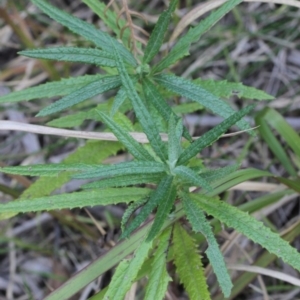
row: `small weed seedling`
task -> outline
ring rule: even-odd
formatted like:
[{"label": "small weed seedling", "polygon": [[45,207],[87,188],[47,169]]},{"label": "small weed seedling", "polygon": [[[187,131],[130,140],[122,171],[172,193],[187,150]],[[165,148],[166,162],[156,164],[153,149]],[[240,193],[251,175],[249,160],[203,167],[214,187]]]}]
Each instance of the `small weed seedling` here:
[{"label": "small weed seedling", "polygon": [[[95,11],[115,34],[115,38],[97,29],[92,25],[55,8],[43,0],[31,0],[34,4],[50,17],[94,44],[95,48],[61,47],[20,51],[21,55],[34,58],[93,64],[104,69],[106,74],[87,75],[44,84],[1,97],[0,102],[14,102],[61,96],[61,99],[42,109],[37,116],[48,116],[66,110],[107,91],[116,90],[115,98],[86,111],[82,111],[53,120],[48,124],[58,127],[71,127],[89,119],[100,121],[116,136],[119,142],[89,142],[66,159],[64,163],[0,168],[2,172],[42,177],[23,193],[21,199],[0,205],[1,219],[6,218],[18,213],[122,203],[129,204],[122,220],[122,241],[102,258],[91,265],[84,274],[80,273],[70,279],[68,283],[50,294],[46,299],[67,299],[95,278],[114,266],[118,265],[109,286],[92,299],[122,299],[135,281],[144,276],[148,276],[144,299],[163,299],[171,279],[166,267],[167,260],[173,260],[179,277],[191,299],[211,299],[197,246],[192,236],[194,232],[203,235],[208,245],[206,253],[224,296],[230,297],[232,284],[225,262],[206,214],[235,229],[279,257],[294,268],[300,270],[300,254],[278,235],[251,216],[219,199],[217,195],[231,186],[254,177],[269,175],[269,173],[252,169],[237,171],[237,164],[214,170],[204,167],[197,154],[217,140],[233,125],[254,134],[249,125],[243,118],[253,110],[253,104],[237,111],[219,97],[227,98],[233,93],[245,98],[261,100],[273,98],[263,92],[240,84],[221,81],[189,80],[170,73],[167,69],[189,54],[190,46],[242,0],[229,0],[181,37],[166,55],[159,62],[156,57],[162,45],[171,17],[177,5],[177,0],[172,0],[167,10],[161,14],[145,48],[137,41],[134,54],[126,46],[132,45],[130,29],[121,30],[117,25],[117,16],[100,2],[89,0],[83,1]],[[194,141],[178,114],[185,112],[187,106],[194,111],[203,108],[224,118],[224,121]],[[82,191],[67,194],[49,195],[72,178],[94,180],[82,186]],[[101,164],[104,159],[120,150],[123,146],[134,157],[129,161],[111,165]],[[145,145],[139,143],[130,132],[143,131],[149,142]],[[187,103],[170,106],[167,101],[176,95],[189,99]],[[189,222],[193,232],[188,231],[178,220],[185,216]],[[134,125],[125,114],[132,109],[137,119]],[[155,184],[155,189],[145,188],[142,184]],[[192,194],[191,187],[197,187],[200,192]],[[167,141],[161,139],[161,133],[167,133]],[[149,215],[155,211],[155,218],[149,221]],[[124,258],[134,251],[134,255],[129,260]],[[139,214],[134,213],[139,208]]]}]

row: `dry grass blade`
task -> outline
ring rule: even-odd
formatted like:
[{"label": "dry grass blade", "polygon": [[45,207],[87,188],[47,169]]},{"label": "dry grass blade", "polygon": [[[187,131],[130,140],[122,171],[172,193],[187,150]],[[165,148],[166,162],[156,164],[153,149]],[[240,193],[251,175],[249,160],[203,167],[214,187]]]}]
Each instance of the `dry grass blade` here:
[{"label": "dry grass blade", "polygon": [[[203,3],[197,6],[182,18],[180,22],[177,25],[171,37],[169,42],[171,42],[175,40],[184,30],[187,27],[194,21],[206,13],[220,6],[226,2],[228,0],[214,0],[207,3]],[[255,2],[270,3],[286,5],[292,6],[300,8],[300,1],[294,0],[244,0],[244,2]]]},{"label": "dry grass blade", "polygon": [[300,280],[294,277],[281,272],[264,268],[256,266],[252,266],[236,264],[229,264],[227,265],[228,269],[235,270],[250,272],[268,276],[284,281],[296,286],[300,286]]},{"label": "dry grass blade", "polygon": [[[114,134],[106,132],[98,132],[78,131],[63,129],[61,129],[45,126],[28,124],[19,122],[9,121],[0,121],[0,130],[8,130],[28,132],[39,134],[52,135],[67,137],[72,137],[85,139],[98,140],[115,141],[119,141]],[[144,133],[130,132],[130,134],[134,139],[140,143],[149,143],[148,139]],[[223,137],[230,136],[238,134],[249,130],[244,130],[235,133],[225,134],[221,136]],[[168,141],[168,136],[164,133],[160,134],[163,141]],[[193,137],[194,140],[200,137]]]}]

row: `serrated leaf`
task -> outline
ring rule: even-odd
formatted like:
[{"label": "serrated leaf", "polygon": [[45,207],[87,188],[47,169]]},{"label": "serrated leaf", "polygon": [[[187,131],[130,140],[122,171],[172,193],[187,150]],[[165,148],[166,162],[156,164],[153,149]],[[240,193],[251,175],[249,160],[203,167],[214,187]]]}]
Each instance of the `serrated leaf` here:
[{"label": "serrated leaf", "polygon": [[252,87],[246,86],[239,82],[237,83],[233,82],[229,82],[226,80],[221,81],[196,79],[192,81],[195,83],[216,96],[225,98],[229,98],[234,95],[240,98],[252,99],[261,100],[271,100],[275,98],[261,90]]},{"label": "serrated leaf", "polygon": [[[86,164],[99,164],[105,159],[112,155],[115,155],[121,148],[121,144],[115,142],[103,141],[88,141],[84,146],[77,148],[77,150],[66,158],[63,163],[69,164],[73,164],[79,161]],[[25,199],[30,198],[35,198],[43,196],[48,195],[55,190],[61,187],[64,183],[68,182],[71,178],[71,173],[67,172],[64,172],[50,179],[45,177],[46,178],[40,178],[24,191],[21,197]]]},{"label": "serrated leaf", "polygon": [[218,219],[223,223],[230,227],[232,227],[252,240],[268,250],[269,252],[274,254],[281,258],[285,262],[300,272],[300,255],[296,249],[291,246],[287,242],[280,238],[278,234],[273,232],[261,222],[258,221],[253,217],[235,207],[232,206],[223,201],[220,201],[216,199],[209,198],[209,200],[201,195],[196,195],[191,195],[191,197],[198,201],[200,207],[207,213]]},{"label": "serrated leaf", "polygon": [[63,79],[59,81],[42,84],[35,87],[28,88],[24,90],[14,92],[4,96],[0,97],[0,103],[10,102],[14,102],[27,101],[42,98],[47,98],[66,95],[75,91],[93,82],[101,80],[105,76],[97,74],[98,75],[88,75],[82,76],[75,78],[72,77],[67,79]]},{"label": "serrated leaf", "polygon": [[[210,93],[191,81],[174,75],[161,74],[155,77],[155,81],[166,88],[178,94],[191,100],[195,101],[210,110],[214,113],[223,117],[227,118],[235,112],[229,105],[222,100]],[[237,121],[237,126],[243,130],[249,129],[250,125],[244,120]]]},{"label": "serrated leaf", "polygon": [[113,55],[107,52],[96,49],[88,48],[66,47],[56,47],[54,48],[40,49],[26,50],[18,52],[18,54],[29,57],[42,59],[62,61],[77,62],[89,64],[93,64],[99,66],[115,67],[115,61]]},{"label": "serrated leaf", "polygon": [[121,224],[121,229],[123,233],[125,231],[125,227],[128,221],[132,215],[135,211],[136,210],[140,207],[144,205],[148,200],[148,198],[143,198],[129,204],[128,208],[125,211],[122,217]]},{"label": "serrated leaf", "polygon": [[207,31],[225,15],[237,5],[244,0],[229,0],[218,9],[211,13],[208,17],[201,21],[198,25],[193,28],[190,28],[188,32],[182,37],[179,40],[174,47],[167,56],[162,59],[153,69],[153,73],[157,73],[167,68],[173,64],[181,58],[189,54],[189,49],[191,44],[196,41]]},{"label": "serrated leaf", "polygon": [[136,66],[136,61],[130,52],[121,44],[116,40],[106,33],[100,30],[95,28],[93,25],[81,20],[62,11],[56,8],[43,0],[31,0],[37,6],[45,13],[50,17],[61,24],[67,27],[75,33],[80,35],[88,40],[92,42],[97,46],[110,53],[111,51],[111,44],[113,44],[119,52],[131,65]]},{"label": "serrated leaf", "polygon": [[103,299],[123,300],[127,291],[129,290],[137,275],[140,268],[147,257],[149,251],[152,247],[152,242],[148,242],[144,241],[141,244],[135,252],[133,257],[130,261],[128,260],[123,260],[118,266],[107,291]]},{"label": "serrated leaf", "polygon": [[239,120],[251,111],[255,106],[251,105],[245,108],[240,110],[240,111],[233,114],[228,118],[218,125],[204,134],[190,145],[188,148],[186,148],[179,158],[178,164],[183,164],[187,163],[189,159],[190,159],[196,155],[206,147],[210,145],[215,141],[233,125]]},{"label": "serrated leaf", "polygon": [[112,106],[111,109],[110,115],[113,116],[114,116],[121,106],[125,101],[127,99],[127,95],[126,91],[122,86],[122,89],[121,87],[116,95]]},{"label": "serrated leaf", "polygon": [[176,271],[178,274],[181,282],[185,287],[190,299],[193,300],[206,300],[210,299],[210,296],[207,285],[203,267],[201,261],[201,256],[199,255],[197,247],[193,239],[177,222],[174,227],[173,234],[173,238],[174,260],[176,267]]},{"label": "serrated leaf", "polygon": [[67,164],[61,163],[63,164],[46,164],[26,166],[22,166],[4,167],[0,168],[0,171],[4,173],[23,175],[32,176],[40,176],[55,177],[62,172],[69,172],[88,171],[90,168],[93,169],[98,166],[96,165],[90,165],[81,163]]},{"label": "serrated leaf", "polygon": [[207,181],[212,182],[225,177],[230,174],[234,172],[238,169],[239,165],[240,164],[233,164],[235,165],[231,165],[221,168],[220,168],[213,170],[205,171],[200,173],[202,178],[206,179]]},{"label": "serrated leaf", "polygon": [[112,131],[118,139],[128,150],[136,159],[144,161],[154,161],[154,159],[144,147],[140,144],[126,131],[105,114],[100,111],[98,111],[98,113],[100,117],[104,122]]},{"label": "serrated leaf", "polygon": [[104,188],[113,187],[124,186],[140,184],[149,183],[158,183],[161,179],[163,177],[164,173],[158,173],[154,174],[144,174],[120,176],[115,176],[112,178],[102,179],[102,180],[83,185],[81,188],[87,189],[90,188]]},{"label": "serrated leaf", "polygon": [[80,89],[75,91],[43,109],[36,116],[44,116],[58,112],[77,104],[83,101],[103,93],[116,87],[120,86],[121,82],[119,76],[109,76],[101,78],[103,79],[91,83],[85,86]]},{"label": "serrated leaf", "polygon": [[165,34],[168,28],[169,22],[172,14],[177,6],[178,0],[172,0],[170,3],[169,8],[160,15],[158,20],[151,34],[148,42],[144,52],[143,62],[145,63],[149,63],[158,52],[159,51],[164,39]]},{"label": "serrated leaf", "polygon": [[91,190],[87,191],[64,194],[49,196],[38,198],[26,199],[11,201],[4,204],[0,204],[0,213],[16,213],[33,212],[45,210],[66,209],[70,209],[78,207],[83,208],[81,207],[100,205],[105,205],[121,203],[126,203],[146,197],[150,191],[149,189],[141,188],[120,188],[116,189],[111,189]]},{"label": "serrated leaf", "polygon": [[172,280],[166,269],[166,258],[167,252],[169,245],[171,232],[171,228],[169,227],[158,237],[159,241],[158,243],[158,247],[155,253],[153,263],[152,261],[151,270],[149,276],[148,284],[147,284],[145,293],[144,300],[163,300],[167,290],[168,282]]},{"label": "serrated leaf", "polygon": [[[216,275],[220,286],[225,297],[229,297],[233,286],[230,276],[229,276],[222,252],[220,250],[211,227],[206,218],[203,211],[198,204],[199,203],[192,198],[191,199],[187,193],[182,193],[181,195],[184,209],[186,213],[188,219],[191,224],[194,231],[202,233],[206,240],[208,244],[208,249],[204,252],[206,253]],[[213,198],[202,195],[201,196],[206,198],[208,201]]]},{"label": "serrated leaf", "polygon": [[[175,117],[175,121],[181,119],[172,111],[171,107],[167,104],[165,100],[161,95],[153,83],[148,78],[144,78],[142,82],[142,85],[145,97],[147,102],[150,102],[155,107],[159,114],[163,117],[165,121],[169,121],[170,116],[172,115]],[[187,129],[184,126],[184,136],[187,140],[192,141],[192,139]]]},{"label": "serrated leaf", "polygon": [[144,131],[147,136],[150,143],[156,153],[162,161],[166,161],[166,153],[165,146],[162,141],[155,123],[152,118],[143,102],[137,93],[134,85],[125,68],[123,61],[121,57],[114,47],[114,53],[117,64],[117,66],[122,82],[124,88],[125,88],[127,95],[131,102],[136,115]]},{"label": "serrated leaf", "polygon": [[135,218],[129,225],[122,234],[120,238],[125,238],[129,236],[129,234],[145,221],[150,214],[153,210],[159,203],[159,202],[164,200],[165,196],[169,194],[172,188],[172,184],[173,178],[172,176],[165,176],[159,183],[155,191],[152,192],[148,201]]},{"label": "serrated leaf", "polygon": [[183,181],[181,182],[187,183],[194,186],[198,186],[203,188],[207,190],[208,191],[212,191],[212,188],[209,183],[203,178],[191,169],[185,166],[177,166],[174,170],[173,172]]},{"label": "serrated leaf", "polygon": [[147,241],[150,241],[154,239],[159,232],[172,208],[176,199],[176,187],[172,184],[169,189],[168,189],[159,203],[158,206],[157,212],[155,216],[154,222],[147,237]]},{"label": "serrated leaf", "polygon": [[180,154],[181,154],[182,150],[181,143],[183,128],[182,120],[181,119],[176,122],[176,121],[173,115],[172,114],[169,120],[168,143],[168,157],[169,165],[173,168],[176,164]]},{"label": "serrated leaf", "polygon": [[164,172],[165,168],[163,164],[158,162],[140,161],[133,161],[129,162],[124,162],[113,165],[102,165],[90,168],[88,172],[83,173],[74,175],[73,178],[80,179],[85,179],[101,177],[121,176],[137,174],[152,174]]}]

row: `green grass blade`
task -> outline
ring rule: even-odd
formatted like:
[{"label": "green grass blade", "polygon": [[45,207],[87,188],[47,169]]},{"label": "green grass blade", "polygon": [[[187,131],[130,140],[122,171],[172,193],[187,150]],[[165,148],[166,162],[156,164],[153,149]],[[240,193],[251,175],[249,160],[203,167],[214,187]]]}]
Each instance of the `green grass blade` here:
[{"label": "green grass blade", "polygon": [[293,180],[281,177],[275,177],[276,179],[277,180],[288,187],[299,193],[300,193],[300,178],[295,179]]},{"label": "green grass blade", "polygon": [[49,196],[38,198],[34,198],[23,200],[15,200],[4,204],[0,204],[0,213],[15,213],[34,212],[46,210],[67,209],[80,208],[88,206],[103,205],[122,203],[128,203],[146,197],[151,190],[143,188],[119,188],[117,189],[109,189],[93,190],[57,195]]},{"label": "green grass blade", "polygon": [[75,78],[72,77],[67,79],[63,79],[59,81],[42,84],[38,86],[19,91],[16,91],[7,95],[0,97],[0,103],[13,102],[28,101],[41,98],[48,98],[58,96],[63,96],[73,92],[95,81],[99,81],[105,76],[97,74],[98,75],[88,75],[82,76]]},{"label": "green grass blade", "polygon": [[207,31],[225,15],[237,5],[244,0],[228,0],[226,3],[212,13],[206,18],[193,28],[190,28],[188,32],[181,38],[179,40],[169,54],[156,65],[153,70],[153,73],[157,73],[167,68],[174,63],[184,56],[189,55],[189,50],[191,43],[195,42]]},{"label": "green grass blade", "polygon": [[144,262],[148,256],[148,252],[152,247],[152,242],[143,241],[134,254],[133,258],[130,260],[125,260],[121,262],[118,266],[106,293],[104,299],[123,300],[125,296],[127,291],[129,290],[137,275],[139,270]]},{"label": "green grass blade", "polygon": [[26,50],[18,52],[18,54],[29,57],[42,59],[62,61],[77,62],[89,64],[93,64],[99,66],[114,67],[116,66],[115,61],[113,55],[107,52],[96,49],[88,48],[64,47],[57,47],[53,48],[41,49]]},{"label": "green grass blade", "polygon": [[251,111],[255,106],[251,105],[235,113],[226,119],[221,123],[209,131],[204,134],[188,147],[184,151],[179,158],[178,164],[183,164],[187,163],[190,159],[196,155],[206,147],[210,145],[215,141],[233,125]]},{"label": "green grass blade", "polygon": [[173,236],[174,260],[176,267],[176,271],[179,275],[180,281],[184,286],[188,294],[190,300],[204,300],[211,299],[206,280],[203,267],[201,261],[201,257],[198,252],[197,246],[195,242],[191,236],[185,231],[183,227],[176,223],[174,227]]},{"label": "green grass blade", "polygon": [[[173,111],[169,105],[166,102],[150,79],[146,78],[144,78],[142,82],[142,85],[146,101],[152,103],[153,105],[162,117],[168,122],[170,117],[172,114],[175,118],[175,120],[178,120],[179,118]],[[184,132],[183,134],[185,138],[191,142],[193,140],[192,139],[186,127],[183,128]]]},{"label": "green grass blade", "polygon": [[[208,244],[208,248],[206,251],[206,253],[217,277],[220,286],[225,297],[229,297],[233,286],[225,264],[224,258],[220,250],[211,227],[205,216],[203,210],[199,207],[198,202],[191,198],[190,198],[188,194],[182,193],[181,198],[182,196],[183,206],[185,211],[188,219],[191,224],[194,231],[199,232],[204,236]],[[212,198],[202,195],[200,195],[208,200]]]},{"label": "green grass blade", "polygon": [[175,174],[180,178],[182,182],[187,183],[190,185],[202,187],[208,191],[212,191],[212,188],[208,182],[203,178],[191,169],[185,166],[177,166],[174,170],[174,174]]},{"label": "green grass blade", "polygon": [[230,98],[232,96],[236,96],[239,98],[253,99],[260,100],[273,100],[274,98],[273,96],[268,94],[261,90],[252,87],[246,86],[239,82],[229,82],[226,80],[219,81],[213,80],[207,80],[197,79],[192,81],[193,82],[218,97],[226,98]]},{"label": "green grass blade", "polygon": [[[161,74],[155,77],[155,81],[169,90],[173,92],[196,102],[202,105],[214,113],[225,118],[227,118],[235,112],[229,105],[220,99],[191,81],[174,75]],[[236,124],[240,129],[245,130],[250,128],[250,126],[245,120],[241,120]]]},{"label": "green grass blade", "polygon": [[160,201],[164,201],[165,195],[166,195],[171,192],[170,191],[172,187],[173,176],[165,176],[160,182],[157,187],[155,191],[150,195],[150,199],[148,201],[135,218],[129,225],[122,234],[120,238],[125,238],[129,236],[131,232],[140,226],[148,217],[153,210],[159,203]]},{"label": "green grass blade", "polygon": [[148,236],[147,237],[147,241],[150,241],[154,239],[161,229],[165,221],[173,206],[176,199],[176,188],[173,184],[165,193],[163,197],[159,203],[158,206],[157,212],[155,216],[154,222],[152,226]]},{"label": "green grass blade", "polygon": [[173,115],[172,114],[169,120],[168,143],[168,158],[169,164],[171,168],[174,168],[180,155],[182,151],[181,143],[181,139],[183,130],[183,126],[182,121],[181,119],[176,122],[176,121]]},{"label": "green grass blade", "polygon": [[104,113],[100,111],[98,111],[98,113],[100,117],[104,122],[112,131],[118,139],[128,150],[136,159],[144,161],[154,161],[154,159],[145,148],[134,139],[133,138],[129,133],[116,123]]},{"label": "green grass blade", "polygon": [[286,241],[282,240],[278,234],[273,232],[261,222],[258,221],[254,218],[225,202],[210,198],[208,199],[199,195],[191,195],[192,198],[199,202],[199,206],[210,215],[218,219],[227,226],[235,228],[239,232],[243,234],[266,249],[271,253],[275,254],[288,264],[299,271],[300,269],[300,255],[296,249],[289,245]]},{"label": "green grass blade", "polygon": [[138,161],[132,161],[130,162],[123,162],[118,164],[112,165],[103,165],[91,168],[88,172],[83,173],[74,175],[73,178],[80,179],[85,179],[101,177],[120,176],[130,175],[135,174],[153,174],[163,172],[166,170],[163,164],[158,162]]},{"label": "green grass blade", "polygon": [[97,46],[110,53],[111,51],[111,44],[115,44],[114,45],[125,60],[131,64],[131,65],[136,66],[136,61],[132,55],[125,47],[112,37],[108,34],[97,29],[91,24],[88,23],[66,13],[60,10],[43,0],[32,0],[33,3],[38,7],[46,14],[53,19],[68,28],[75,33],[80,35],[88,40],[92,42]]},{"label": "green grass blade", "polygon": [[168,27],[172,13],[175,11],[178,1],[179,0],[171,0],[169,7],[169,8],[160,15],[158,20],[151,34],[147,45],[144,52],[143,62],[145,63],[149,63],[159,51],[164,39],[165,34],[168,28]]},{"label": "green grass blade", "polygon": [[99,188],[103,188],[124,186],[140,184],[151,183],[158,183],[161,179],[163,177],[164,173],[157,173],[155,174],[144,174],[120,176],[115,176],[112,178],[102,179],[102,180],[83,185],[81,188],[86,189],[93,188],[91,189]]},{"label": "green grass blade", "polygon": [[41,110],[36,116],[44,116],[58,112],[84,101],[95,96],[120,86],[121,82],[119,76],[106,76],[101,79],[91,83],[81,88],[62,98],[51,105]]},{"label": "green grass blade", "polygon": [[171,228],[167,228],[158,238],[159,242],[158,243],[158,247],[155,253],[153,263],[152,261],[151,270],[149,276],[148,284],[147,284],[145,293],[144,300],[163,300],[165,296],[167,289],[168,283],[171,279],[166,269],[166,262],[167,264],[166,256],[168,251],[170,240],[171,232]]},{"label": "green grass blade", "polygon": [[145,105],[137,93],[134,85],[125,68],[123,61],[121,57],[115,48],[113,48],[118,70],[122,81],[123,86],[126,91],[127,95],[131,102],[136,115],[152,147],[156,153],[162,161],[166,161],[166,153],[165,146],[162,141],[160,137],[158,129],[152,117],[148,111]]},{"label": "green grass blade", "polygon": [[[265,121],[280,134],[282,138],[286,141],[287,145],[291,148],[298,157],[300,157],[300,139],[299,135],[286,121],[278,112],[273,109],[269,108],[265,108],[255,119],[259,122]],[[284,154],[279,152],[278,144],[273,145],[268,143],[272,151],[274,151],[275,155],[279,158],[279,154],[283,155]],[[287,167],[287,158],[285,158],[286,163],[284,167]],[[266,129],[266,124],[263,124],[265,131]],[[264,138],[268,138],[266,134],[264,134]],[[290,164],[289,168],[290,172],[292,167]],[[283,161],[284,156],[280,159]],[[294,173],[293,171],[293,175],[295,175]],[[269,132],[270,134],[270,129]]]}]

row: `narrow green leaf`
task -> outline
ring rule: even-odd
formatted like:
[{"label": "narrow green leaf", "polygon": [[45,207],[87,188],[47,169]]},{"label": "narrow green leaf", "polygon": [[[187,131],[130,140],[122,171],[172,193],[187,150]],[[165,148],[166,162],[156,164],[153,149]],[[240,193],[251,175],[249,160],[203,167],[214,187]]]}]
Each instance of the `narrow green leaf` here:
[{"label": "narrow green leaf", "polygon": [[56,47],[54,48],[40,49],[26,50],[18,52],[18,54],[33,58],[37,58],[51,60],[64,61],[85,63],[89,64],[93,64],[99,66],[115,67],[116,66],[114,58],[112,54],[107,52],[96,49],[88,48],[66,47]]},{"label": "narrow green leaf", "polygon": [[164,11],[160,16],[151,34],[147,45],[144,52],[143,62],[145,63],[149,63],[158,52],[159,51],[164,39],[165,34],[168,28],[169,22],[172,14],[177,6],[178,0],[171,0],[168,10]]},{"label": "narrow green leaf", "polygon": [[164,201],[165,196],[170,194],[170,192],[172,189],[172,183],[173,177],[171,176],[165,176],[160,182],[157,187],[155,191],[150,195],[150,199],[149,200],[141,210],[139,213],[122,234],[120,239],[128,237],[133,230],[134,230],[145,221],[150,214],[160,201]]},{"label": "narrow green leaf", "polygon": [[122,81],[123,87],[125,88],[127,95],[131,102],[136,115],[144,131],[147,136],[150,143],[156,153],[162,161],[166,161],[166,155],[165,146],[162,141],[160,137],[159,132],[156,125],[143,102],[137,93],[134,85],[126,70],[122,58],[114,47],[113,48],[118,70]]},{"label": "narrow green leaf", "polygon": [[210,295],[206,281],[206,278],[204,273],[204,269],[201,262],[201,256],[199,255],[197,247],[192,237],[185,231],[183,227],[176,223],[174,227],[173,237],[174,260],[176,267],[176,271],[178,274],[181,282],[185,287],[188,294],[190,300],[206,300],[210,299]]},{"label": "narrow green leaf", "polygon": [[[195,101],[210,110],[214,113],[223,117],[227,118],[232,115],[235,111],[226,103],[220,99],[191,81],[174,75],[161,74],[155,77],[155,81],[163,86],[169,90],[189,99]],[[243,130],[249,129],[250,125],[244,120],[237,121],[237,126]]]},{"label": "narrow green leaf", "polygon": [[82,76],[75,78],[72,77],[67,79],[63,79],[59,81],[42,84],[35,87],[24,89],[26,90],[16,91],[7,95],[0,97],[0,103],[10,102],[14,102],[27,101],[42,98],[47,98],[66,95],[75,91],[93,82],[99,81],[105,76],[97,74],[98,75],[88,75]]},{"label": "narrow green leaf", "polygon": [[149,251],[152,247],[152,242],[148,242],[144,241],[141,244],[135,252],[133,258],[130,260],[123,260],[118,266],[106,293],[104,299],[123,300],[125,296],[127,291],[129,290],[137,275],[139,270],[146,259]]},{"label": "narrow green leaf", "polygon": [[261,100],[271,100],[275,98],[261,90],[248,86],[246,86],[239,82],[229,82],[226,80],[219,81],[213,80],[207,80],[197,79],[192,81],[193,82],[218,97],[229,98],[234,95],[240,98],[252,99]]},{"label": "narrow green leaf", "polygon": [[[130,31],[127,27],[124,31],[122,28],[126,26],[126,21],[119,17],[116,12],[109,9],[107,9],[107,5],[104,3],[99,1],[89,0],[83,0],[84,3],[89,6],[91,10],[93,10],[106,25],[111,30],[117,35],[118,39],[122,39],[124,45],[128,45],[128,44],[130,40]],[[122,38],[121,35],[121,29],[122,31]]]},{"label": "narrow green leaf", "polygon": [[161,229],[165,221],[173,206],[176,199],[176,188],[173,184],[166,192],[163,197],[159,202],[157,212],[155,216],[154,222],[152,226],[148,236],[147,237],[147,241],[150,241],[154,239]]},{"label": "narrow green leaf", "polygon": [[281,177],[275,177],[276,179],[277,180],[285,185],[290,188],[299,193],[300,193],[300,178],[294,179],[289,179]]},{"label": "narrow green leaf", "polygon": [[276,157],[280,161],[282,165],[291,176],[295,176],[298,174],[297,173],[288,155],[283,147],[273,133],[265,118],[262,117],[263,114],[260,113],[255,117],[256,123],[259,127],[258,129],[260,134]]},{"label": "narrow green leaf", "polygon": [[100,177],[123,176],[127,175],[138,174],[152,174],[164,172],[165,168],[163,164],[158,162],[138,161],[133,161],[129,162],[123,162],[118,164],[112,165],[102,165],[90,168],[88,172],[83,173],[74,175],[73,178],[82,179],[86,179]]},{"label": "narrow green leaf", "polygon": [[121,88],[120,88],[116,95],[112,106],[111,109],[110,115],[113,116],[114,116],[121,106],[125,101],[127,99],[127,95],[126,91],[123,87]]},{"label": "narrow green leaf", "polygon": [[[203,211],[198,204],[198,202],[192,198],[190,198],[188,194],[182,193],[180,196],[182,197],[183,205],[185,211],[188,219],[191,224],[194,231],[202,233],[206,240],[208,244],[208,248],[206,251],[206,253],[217,277],[220,286],[225,297],[229,297],[233,286],[231,279],[228,273],[222,252],[220,250],[211,227],[209,223],[206,219],[205,215]],[[208,201],[213,198],[202,195],[201,196],[206,198]]]},{"label": "narrow green leaf", "polygon": [[4,173],[23,175],[32,176],[40,176],[55,177],[61,173],[62,172],[70,172],[87,171],[91,168],[93,169],[98,166],[96,165],[90,165],[81,163],[67,164],[61,163],[63,164],[46,164],[26,166],[0,167],[0,171]]},{"label": "narrow green leaf", "polygon": [[[78,147],[76,151],[66,158],[62,163],[70,164],[74,164],[80,162],[87,164],[99,164],[105,159],[112,155],[114,155],[122,148],[120,143],[105,141],[88,141],[84,146]],[[50,179],[46,177],[40,178],[36,181],[28,188],[23,192],[22,197],[24,199],[32,198],[36,198],[48,195],[60,187],[71,179],[71,172],[63,172],[58,175]]]},{"label": "narrow green leaf", "polygon": [[176,174],[184,183],[188,183],[188,184],[201,187],[207,190],[208,191],[212,191],[212,188],[208,182],[203,178],[191,169],[185,166],[177,166],[174,170],[174,174]]},{"label": "narrow green leaf", "polygon": [[200,173],[202,178],[206,179],[207,181],[212,182],[225,177],[230,174],[234,172],[238,169],[239,165],[240,164],[234,164],[225,167],[207,171],[203,172]]},{"label": "narrow green leaf", "polygon": [[[150,79],[146,78],[144,78],[142,82],[142,85],[146,101],[152,103],[158,112],[164,119],[164,120],[169,121],[170,116],[173,115],[175,119],[175,120],[179,120],[180,118],[175,114],[171,108],[166,102]],[[183,134],[186,139],[191,142],[193,140],[185,126]]]},{"label": "narrow green leaf", "polygon": [[15,200],[4,204],[0,204],[0,213],[15,213],[34,212],[46,210],[64,209],[83,208],[81,207],[100,205],[105,205],[121,203],[128,203],[146,197],[151,190],[143,188],[119,188],[117,189],[109,189],[93,190],[57,195],[43,197],[39,198]]},{"label": "narrow green leaf", "polygon": [[136,61],[132,55],[125,47],[112,37],[108,34],[97,29],[91,24],[88,23],[66,13],[56,8],[43,0],[32,0],[32,2],[51,18],[63,25],[67,27],[75,33],[80,35],[88,40],[92,42],[97,46],[110,53],[111,51],[111,44],[113,44],[119,52],[131,65],[135,66],[137,65]]},{"label": "narrow green leaf", "polygon": [[230,205],[225,202],[210,198],[209,199],[196,194],[190,196],[199,202],[199,206],[210,215],[218,219],[223,223],[230,227],[232,227],[263,247],[267,249],[269,252],[274,254],[281,258],[285,262],[300,272],[300,255],[296,249],[292,247],[277,234],[273,232],[261,222],[258,221],[253,217],[235,207]]},{"label": "narrow green leaf", "polygon": [[182,151],[181,143],[181,139],[183,130],[182,120],[181,119],[176,122],[176,121],[173,115],[172,114],[169,120],[168,143],[168,157],[169,165],[173,168],[174,168],[180,155]]},{"label": "narrow green leaf", "polygon": [[87,189],[90,188],[94,189],[95,188],[104,188],[113,187],[124,186],[140,184],[151,183],[158,183],[162,177],[163,177],[164,173],[157,173],[153,174],[144,174],[120,176],[115,176],[112,178],[102,179],[102,180],[83,185],[81,188]]},{"label": "narrow green leaf", "polygon": [[43,109],[36,116],[44,116],[55,113],[70,107],[83,101],[117,87],[121,85],[120,76],[106,76],[101,79],[91,83],[75,91]]},{"label": "narrow green leaf", "polygon": [[164,299],[167,290],[168,282],[172,280],[166,269],[166,258],[167,252],[169,245],[171,233],[171,228],[169,227],[158,237],[159,241],[158,243],[158,247],[155,253],[153,263],[152,261],[151,270],[149,276],[149,280],[146,289],[144,300],[160,300]]},{"label": "narrow green leaf", "polygon": [[182,103],[178,105],[173,107],[172,110],[177,114],[185,114],[195,112],[199,110],[203,110],[204,108],[203,106],[198,103],[194,102],[189,102],[185,103]]},{"label": "narrow green leaf", "polygon": [[127,208],[122,217],[121,224],[121,229],[123,233],[125,231],[125,227],[133,213],[139,208],[145,204],[149,199],[149,197],[145,197],[147,198],[143,198],[129,204],[128,208]]},{"label": "narrow green leaf", "polygon": [[[286,121],[278,112],[273,109],[269,108],[265,108],[257,117],[256,120],[260,122],[263,120],[266,122],[277,131],[286,142],[288,146],[292,149],[297,156],[300,157],[300,139],[299,135]],[[278,144],[276,147],[276,143],[273,147],[270,143],[269,145],[272,151],[274,151],[275,155],[279,158],[277,151],[279,151]],[[264,138],[266,138],[266,134],[265,133]],[[289,166],[289,170],[291,171],[291,169]],[[264,127],[266,127],[265,124]],[[267,132],[268,133],[271,131]],[[283,154],[282,152],[281,155]]]},{"label": "narrow green leaf", "polygon": [[104,113],[100,111],[98,111],[98,113],[100,117],[104,122],[112,131],[118,139],[128,150],[136,159],[144,161],[154,161],[154,159],[144,147],[140,144],[126,131],[120,126],[114,122],[111,118]]},{"label": "narrow green leaf", "polygon": [[189,55],[189,50],[191,43],[195,42],[207,31],[225,15],[237,5],[244,0],[229,0],[218,9],[211,13],[208,17],[201,21],[198,25],[193,28],[190,28],[188,32],[182,37],[179,40],[169,54],[156,65],[153,70],[153,73],[157,73],[167,68],[174,63],[184,56]]},{"label": "narrow green leaf", "polygon": [[239,120],[251,111],[255,106],[251,105],[245,108],[240,110],[240,111],[235,113],[226,119],[221,123],[215,127],[204,134],[188,147],[184,151],[179,158],[178,164],[183,164],[187,163],[189,159],[190,159],[196,155],[206,147],[210,145],[215,141],[233,125]]}]

